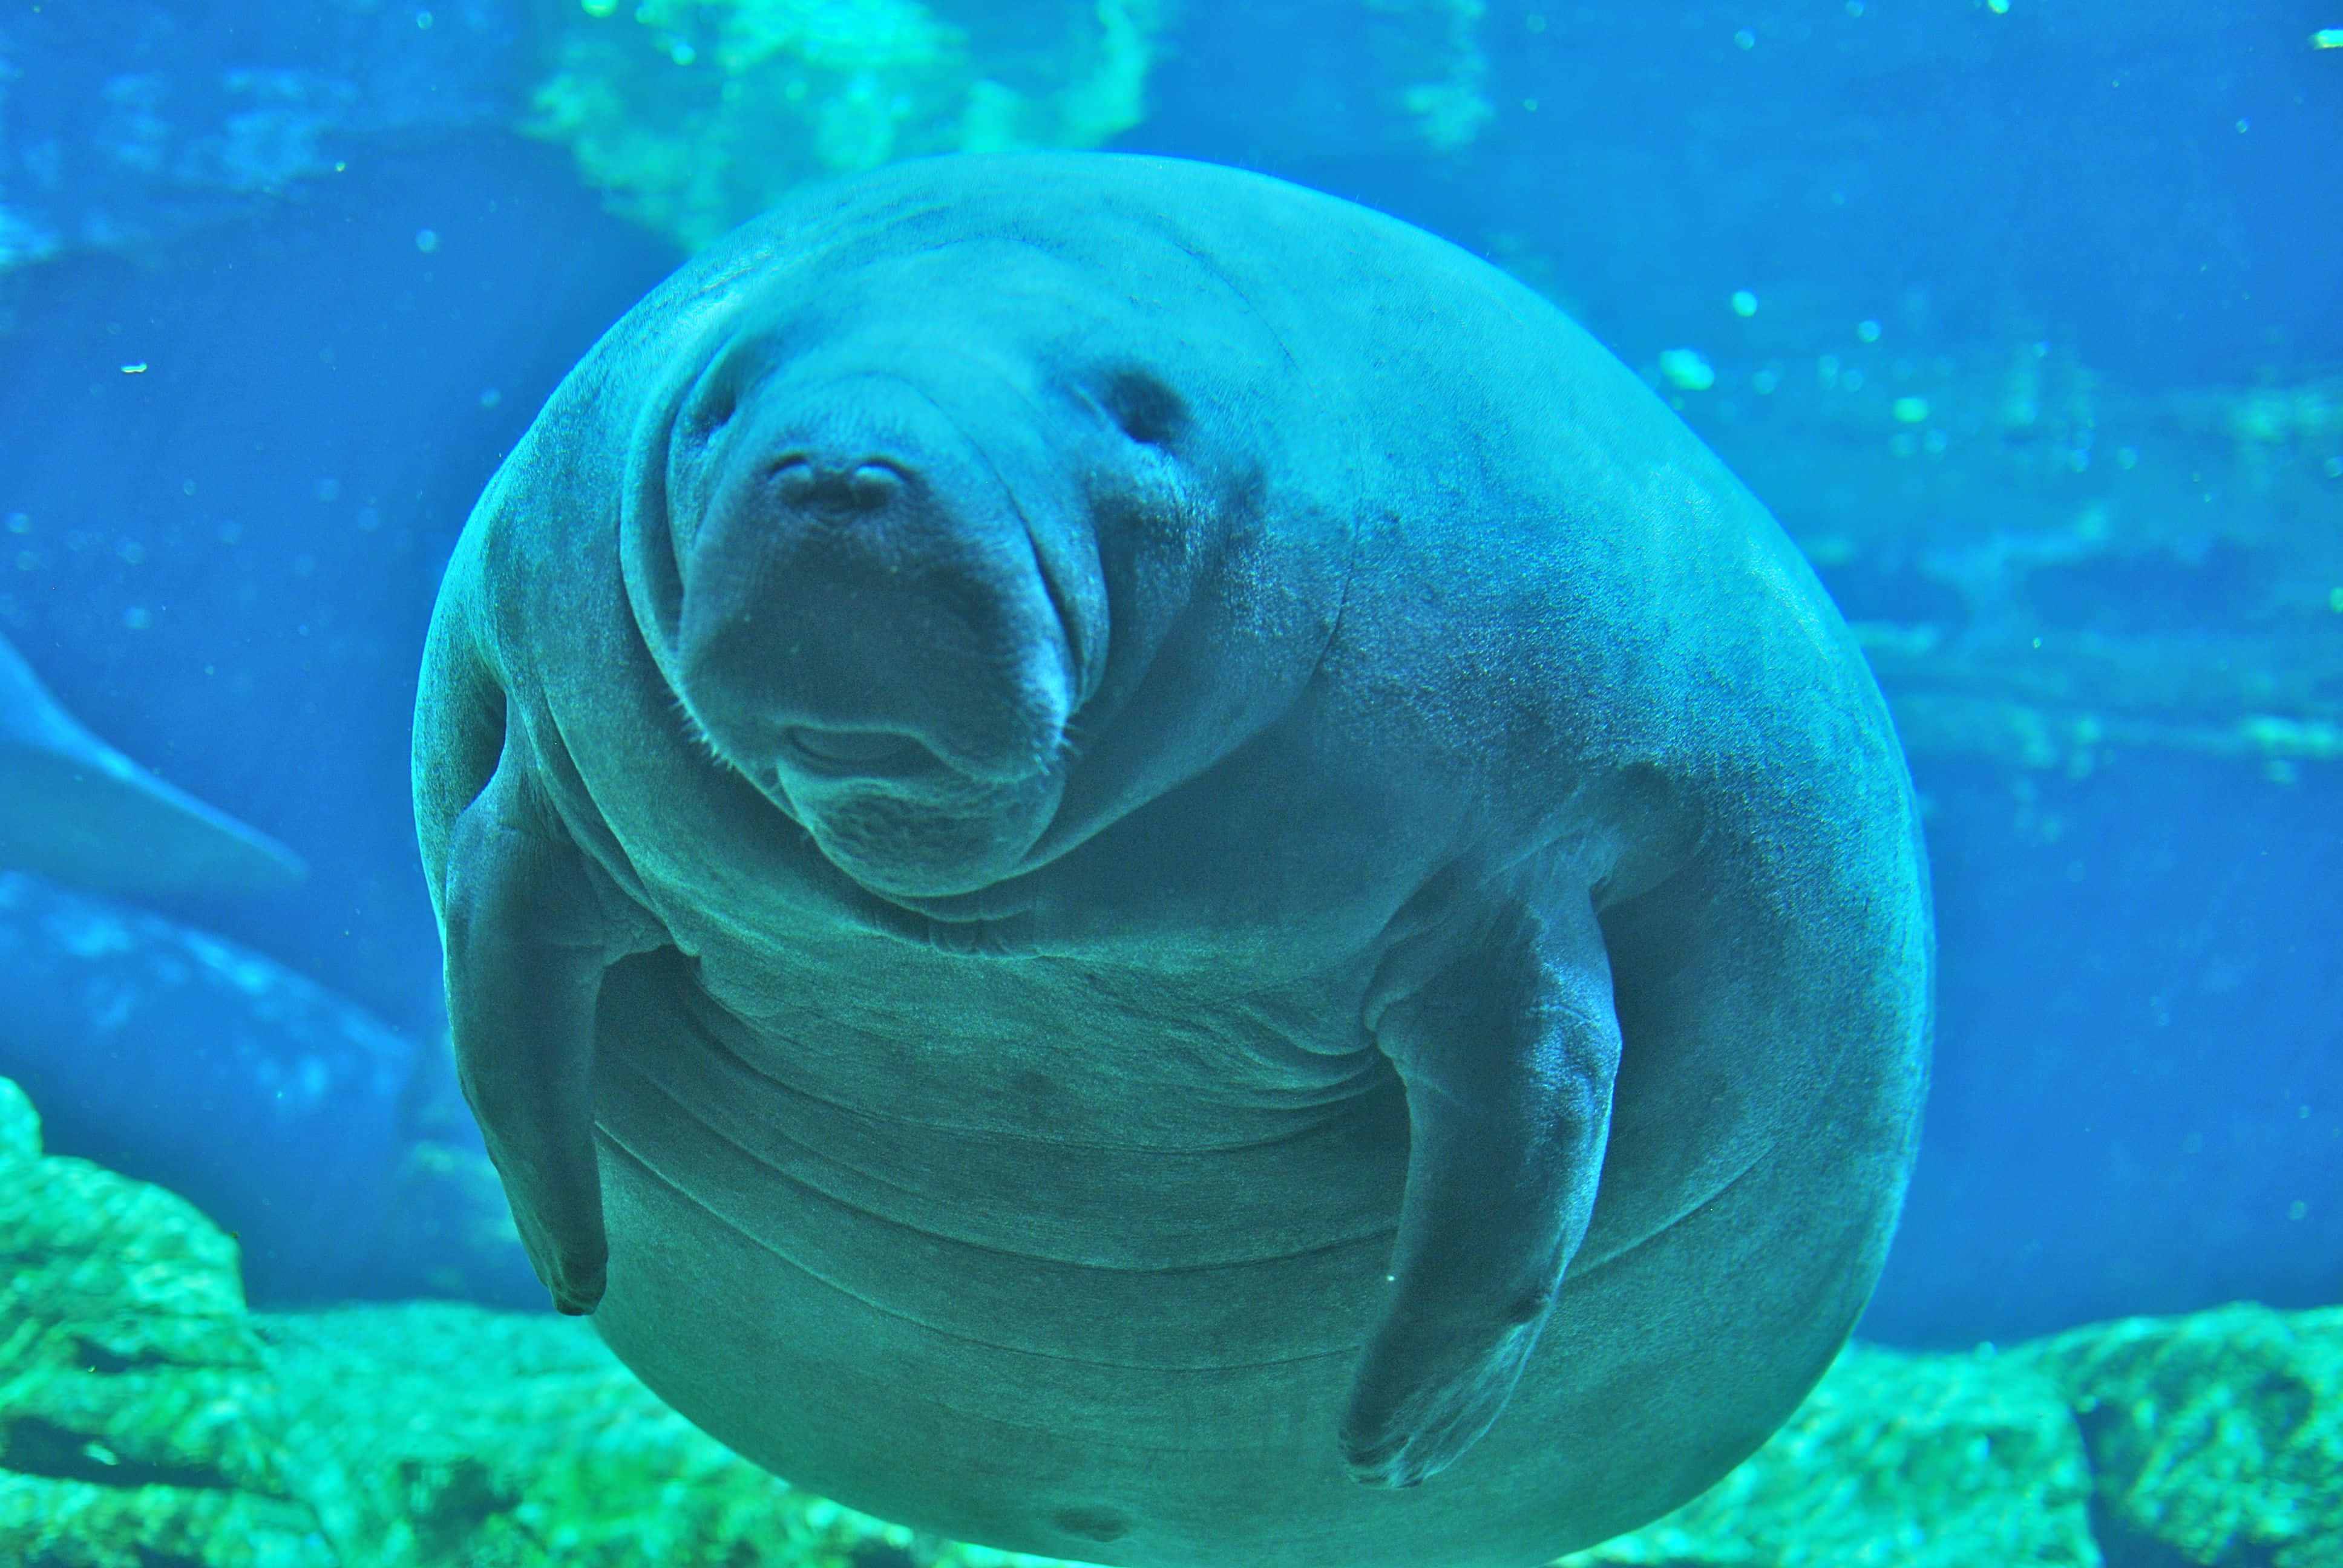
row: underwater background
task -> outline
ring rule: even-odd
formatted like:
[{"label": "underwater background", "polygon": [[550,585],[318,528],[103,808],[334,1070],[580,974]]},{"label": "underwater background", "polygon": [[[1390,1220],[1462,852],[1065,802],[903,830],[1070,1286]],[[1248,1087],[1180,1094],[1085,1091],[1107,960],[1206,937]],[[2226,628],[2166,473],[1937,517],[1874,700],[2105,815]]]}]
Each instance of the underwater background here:
[{"label": "underwater background", "polygon": [[1654,5],[1534,0],[0,0],[0,629],[61,708],[156,775],[288,848],[307,875],[271,891],[146,890],[0,863],[0,1563],[985,1561],[788,1493],[691,1432],[542,1304],[447,1070],[438,951],[407,799],[408,719],[432,594],[473,498],[559,377],[610,321],[689,253],[801,183],[920,152],[1021,146],[1111,146],[1243,165],[1397,214],[1485,256],[1556,300],[1656,387],[1787,526],[1855,626],[1891,701],[1925,804],[1941,941],[1935,1085],[1902,1231],[1853,1351],[1780,1439],[1685,1513],[1586,1562],[2343,1565],[2343,5],[2142,0],[1885,0]]}]

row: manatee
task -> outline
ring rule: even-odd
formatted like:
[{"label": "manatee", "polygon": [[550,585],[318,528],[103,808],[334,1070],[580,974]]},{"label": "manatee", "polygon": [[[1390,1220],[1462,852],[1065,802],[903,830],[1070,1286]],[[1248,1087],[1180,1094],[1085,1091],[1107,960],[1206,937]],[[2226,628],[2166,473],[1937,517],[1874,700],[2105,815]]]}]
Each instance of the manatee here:
[{"label": "manatee", "polygon": [[305,874],[300,859],[273,840],[156,778],[89,732],[54,699],[15,648],[0,639],[0,866],[26,870],[60,882],[117,894],[267,890],[290,886]]},{"label": "manatee", "polygon": [[799,196],[699,256],[622,318],[564,382],[488,487],[451,558],[427,644],[413,752],[419,838],[444,939],[458,1072],[540,1278],[678,1411],[789,1482],[908,1524],[998,1547],[1127,1565],[1529,1564],[1644,1523],[1710,1484],[1785,1419],[1848,1335],[1883,1262],[1912,1158],[1926,1071],[1933,940],[1918,819],[1893,726],[1852,637],[1777,524],[1637,379],[1543,299],[1464,253],[1391,218],[1259,176],[1156,157],[1033,153],[913,161]]}]

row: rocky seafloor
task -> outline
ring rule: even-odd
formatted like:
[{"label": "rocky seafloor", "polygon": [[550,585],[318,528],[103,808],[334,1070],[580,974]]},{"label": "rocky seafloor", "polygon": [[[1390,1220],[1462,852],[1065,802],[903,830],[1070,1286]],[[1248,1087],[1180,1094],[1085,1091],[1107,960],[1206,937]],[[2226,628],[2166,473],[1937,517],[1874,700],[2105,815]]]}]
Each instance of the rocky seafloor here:
[{"label": "rocky seafloor", "polygon": [[[77,1159],[43,1155],[36,1113],[15,1085],[0,1078],[0,1563],[35,1568],[527,1568],[534,1564],[844,1568],[995,1568],[1036,1562],[914,1534],[790,1488],[734,1456],[661,1404],[578,1322],[425,1302],[291,1314],[246,1312],[234,1241],[176,1195]],[[2322,1568],[2343,1564],[2343,1308],[2286,1314],[2246,1303],[2186,1317],[2103,1323],[2022,1345],[1936,1356],[1850,1347],[1781,1433],[1707,1493],[1647,1528],[1564,1560],[1572,1568],[1601,1565],[1915,1568]]]}]

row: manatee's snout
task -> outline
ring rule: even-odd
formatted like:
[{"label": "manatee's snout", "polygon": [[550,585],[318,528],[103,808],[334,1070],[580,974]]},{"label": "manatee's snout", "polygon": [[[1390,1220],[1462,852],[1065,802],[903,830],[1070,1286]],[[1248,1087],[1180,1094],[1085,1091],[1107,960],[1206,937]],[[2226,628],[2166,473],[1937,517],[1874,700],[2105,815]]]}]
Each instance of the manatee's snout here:
[{"label": "manatee's snout", "polygon": [[[877,805],[891,821],[920,805],[980,816],[983,797],[1021,792],[1052,770],[1078,691],[1074,645],[1017,502],[976,441],[913,385],[884,375],[776,380],[743,397],[712,450],[701,515],[679,550],[681,689],[686,704],[726,759],[833,829]],[[866,858],[998,859],[1001,845],[865,845]]]}]

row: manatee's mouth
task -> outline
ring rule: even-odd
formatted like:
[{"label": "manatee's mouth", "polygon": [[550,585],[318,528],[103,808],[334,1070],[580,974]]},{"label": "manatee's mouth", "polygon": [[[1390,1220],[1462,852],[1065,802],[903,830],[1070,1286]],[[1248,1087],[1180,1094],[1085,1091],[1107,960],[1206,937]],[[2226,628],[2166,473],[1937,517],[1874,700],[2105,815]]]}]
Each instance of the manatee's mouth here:
[{"label": "manatee's mouth", "polygon": [[895,731],[837,729],[790,725],[782,735],[783,767],[820,777],[886,779],[907,781],[949,770],[943,760],[914,736]]},{"label": "manatee's mouth", "polygon": [[[944,767],[977,788],[1020,787],[1054,764],[1065,723],[1081,693],[1081,634],[1033,536],[1031,500],[1010,487],[982,440],[914,381],[868,367],[830,374],[799,366],[744,390],[720,382],[726,434],[679,462],[674,530],[676,689],[696,721],[734,765],[773,766],[789,780],[910,779]],[[679,431],[709,427],[717,412],[697,410],[698,394],[677,418]]]},{"label": "manatee's mouth", "polygon": [[[1053,812],[1062,790],[1062,777],[1054,769],[1017,786],[974,786],[923,749],[892,754],[883,761],[862,760],[817,769],[800,762],[771,769],[756,782],[804,828],[827,859],[869,890],[889,898],[931,898],[970,893],[1011,876]],[[890,765],[903,770],[892,777],[880,770]]]}]

